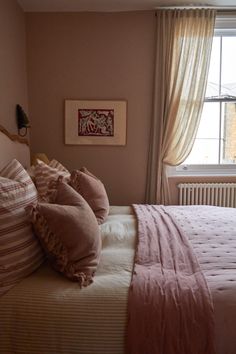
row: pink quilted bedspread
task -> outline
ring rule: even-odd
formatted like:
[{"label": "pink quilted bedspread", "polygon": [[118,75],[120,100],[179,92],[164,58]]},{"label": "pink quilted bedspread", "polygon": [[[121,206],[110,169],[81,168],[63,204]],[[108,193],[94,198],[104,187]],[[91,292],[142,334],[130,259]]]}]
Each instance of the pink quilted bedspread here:
[{"label": "pink quilted bedspread", "polygon": [[215,354],[214,343],[214,331],[213,308],[211,297],[203,274],[187,238],[178,226],[169,211],[162,206],[150,205],[133,205],[138,221],[138,240],[133,273],[129,294],[128,307],[128,321],[127,354]]}]

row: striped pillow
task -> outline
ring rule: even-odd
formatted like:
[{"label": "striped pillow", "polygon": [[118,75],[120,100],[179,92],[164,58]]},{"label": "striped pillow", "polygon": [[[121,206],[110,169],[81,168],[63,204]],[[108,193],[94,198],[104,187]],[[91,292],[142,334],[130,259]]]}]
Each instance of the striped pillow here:
[{"label": "striped pillow", "polygon": [[55,159],[53,159],[49,162],[48,166],[49,166],[56,169],[60,171],[64,171],[68,173],[70,172],[59,162]]},{"label": "striped pillow", "polygon": [[35,167],[35,181],[39,196],[42,201],[49,201],[47,194],[49,191],[52,192],[52,189],[50,185],[51,182],[57,181],[58,177],[62,176],[65,180],[66,181],[68,181],[70,177],[70,174],[68,170],[57,161],[55,160],[50,161],[49,165],[48,165],[43,162],[39,160],[37,160],[37,164]]},{"label": "striped pillow", "polygon": [[25,211],[25,207],[33,203],[37,203],[37,191],[31,179],[20,163],[14,159],[0,172],[0,295],[2,295],[22,279],[30,274],[40,266],[44,259],[42,249],[32,230],[30,219]]}]

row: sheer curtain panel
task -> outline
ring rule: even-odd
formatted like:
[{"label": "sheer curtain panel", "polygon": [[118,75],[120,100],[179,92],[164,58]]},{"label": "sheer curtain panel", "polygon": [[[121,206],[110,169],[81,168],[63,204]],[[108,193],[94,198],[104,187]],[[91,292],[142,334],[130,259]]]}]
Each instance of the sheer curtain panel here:
[{"label": "sheer curtain panel", "polygon": [[176,9],[174,10],[159,10],[156,14],[156,51],[154,85],[153,112],[151,127],[146,192],[146,202],[154,204],[169,204],[170,200],[168,184],[166,173],[166,165],[175,166],[181,164],[189,154],[193,145],[200,119],[205,95],[212,43],[214,32],[215,10],[207,9]]}]

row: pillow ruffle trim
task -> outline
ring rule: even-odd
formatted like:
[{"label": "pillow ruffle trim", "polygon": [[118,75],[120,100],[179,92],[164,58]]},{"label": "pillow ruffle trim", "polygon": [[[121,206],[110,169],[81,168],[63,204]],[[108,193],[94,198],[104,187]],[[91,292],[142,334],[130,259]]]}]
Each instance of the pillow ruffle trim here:
[{"label": "pillow ruffle trim", "polygon": [[37,207],[32,206],[30,212],[31,219],[33,224],[33,227],[36,233],[39,237],[41,243],[48,256],[49,260],[51,260],[53,267],[58,271],[64,274],[71,280],[77,282],[81,288],[87,286],[93,282],[93,274],[87,274],[78,270],[79,266],[76,262],[72,262],[68,260],[68,253],[66,248],[58,237],[51,231],[45,218],[38,212]]}]

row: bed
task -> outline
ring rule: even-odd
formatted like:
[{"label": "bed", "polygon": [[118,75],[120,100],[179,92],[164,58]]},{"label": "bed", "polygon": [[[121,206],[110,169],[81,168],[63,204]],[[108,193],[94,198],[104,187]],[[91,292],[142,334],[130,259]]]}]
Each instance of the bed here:
[{"label": "bed", "polygon": [[[139,227],[136,214],[132,206],[110,206],[107,218],[100,226],[102,244],[100,260],[92,283],[88,286],[80,288],[77,283],[69,280],[53,269],[47,260],[28,276],[21,280],[0,298],[0,353],[19,353],[40,354],[44,353],[117,354],[122,354],[126,352],[127,334],[127,327],[130,315],[129,308],[130,285],[134,268],[135,250],[137,246],[137,234]],[[166,211],[174,216],[176,222],[187,236],[208,286],[212,298],[214,310],[214,342],[217,354],[236,354],[236,210],[232,208],[225,208],[205,206],[168,206]],[[28,148],[24,141],[20,142],[10,139],[4,132],[0,133],[0,150],[3,155],[1,162],[0,170],[11,159],[15,157],[14,150],[18,152],[17,158],[26,169],[30,165]],[[23,146],[23,154],[19,155],[19,144]],[[164,349],[160,353],[171,354]],[[142,354],[154,354],[147,350]],[[191,353],[198,353],[192,347]],[[172,349],[176,354],[182,351]],[[160,337],[154,339],[160,342]]]}]

